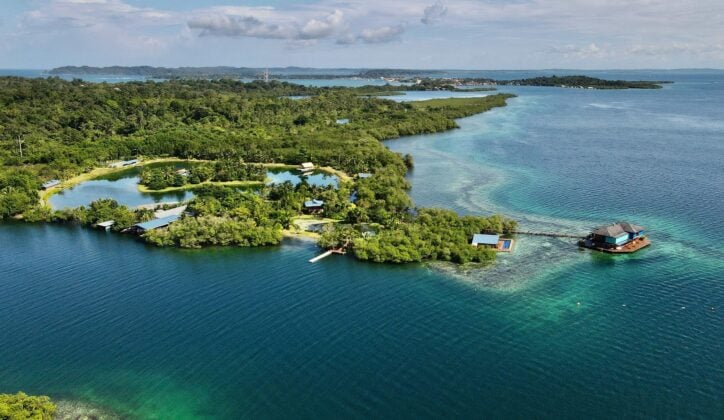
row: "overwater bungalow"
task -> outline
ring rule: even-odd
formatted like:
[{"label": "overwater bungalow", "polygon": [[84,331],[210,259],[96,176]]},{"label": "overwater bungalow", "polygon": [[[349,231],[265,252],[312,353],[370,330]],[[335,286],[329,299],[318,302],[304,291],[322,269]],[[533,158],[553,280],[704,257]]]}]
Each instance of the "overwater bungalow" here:
[{"label": "overwater bungalow", "polygon": [[305,162],[300,164],[298,170],[301,172],[309,172],[314,170],[315,169],[315,165],[311,162]]},{"label": "overwater bungalow", "polygon": [[579,246],[591,249],[612,253],[632,253],[651,244],[645,234],[645,228],[626,222],[618,222],[608,225],[599,227],[595,229],[585,238],[579,242]]},{"label": "overwater bungalow", "polygon": [[313,199],[314,200],[305,201],[304,204],[304,212],[308,214],[312,214],[321,212],[323,210],[324,202],[323,200]]},{"label": "overwater bungalow", "polygon": [[42,184],[41,188],[43,189],[41,190],[47,190],[54,187],[59,186],[61,183],[61,181],[57,179],[53,179]]}]

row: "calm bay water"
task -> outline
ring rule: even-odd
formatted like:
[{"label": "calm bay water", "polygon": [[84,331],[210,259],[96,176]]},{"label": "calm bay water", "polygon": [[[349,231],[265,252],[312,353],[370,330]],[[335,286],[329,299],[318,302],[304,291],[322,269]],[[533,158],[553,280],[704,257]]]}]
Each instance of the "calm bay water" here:
[{"label": "calm bay water", "polygon": [[[136,167],[120,172],[83,182],[71,188],[65,189],[51,196],[48,201],[51,206],[56,209],[71,208],[88,205],[93,201],[104,198],[110,198],[115,200],[120,204],[132,207],[160,203],[183,202],[195,197],[193,191],[189,190],[160,193],[145,193],[138,190],[140,167]],[[295,170],[269,169],[267,173],[268,184],[280,184],[286,182],[290,182],[294,185],[304,182],[316,186],[337,186],[339,178],[321,171],[316,171],[305,174],[301,174]],[[188,168],[189,164],[181,163],[169,165],[175,168]],[[164,163],[148,165],[155,167],[170,166]]]},{"label": "calm bay water", "polygon": [[649,228],[654,245],[634,255],[614,257],[578,250],[571,241],[520,237],[514,254],[502,256],[494,267],[462,271],[444,266],[380,266],[334,256],[314,265],[306,262],[319,251],[307,241],[288,241],[280,248],[189,251],[151,248],[126,237],[74,227],[7,224],[0,226],[0,392],[22,390],[97,404],[134,418],[343,418],[347,417],[682,418],[721,418],[724,406],[724,252],[719,241],[724,234],[724,74],[664,73],[648,77],[678,80],[660,91],[599,91],[533,88],[504,88],[519,95],[508,107],[459,121],[459,131],[389,141],[391,149],[415,155],[412,196],[419,205],[451,208],[464,213],[507,213],[519,219],[524,229],[582,233],[598,223],[624,218]]}]

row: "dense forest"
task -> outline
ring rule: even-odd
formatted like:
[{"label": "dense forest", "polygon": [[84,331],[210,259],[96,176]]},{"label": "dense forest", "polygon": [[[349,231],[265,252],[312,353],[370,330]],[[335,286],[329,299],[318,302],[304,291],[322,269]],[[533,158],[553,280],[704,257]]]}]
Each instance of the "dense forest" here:
[{"label": "dense forest", "polygon": [[29,396],[22,392],[16,394],[0,394],[0,419],[5,420],[51,420],[57,408],[47,396]]},{"label": "dense forest", "polygon": [[[358,229],[361,224],[373,224],[381,233],[373,240],[354,240],[355,254],[363,260],[404,262],[428,259],[472,261],[485,259],[477,256],[458,256],[468,252],[470,224],[452,213],[414,212],[405,175],[413,159],[391,152],[380,141],[413,134],[438,132],[456,127],[455,119],[503,106],[511,95],[498,94],[482,98],[451,99],[404,103],[360,96],[356,89],[334,88],[311,88],[280,82],[243,83],[229,80],[182,80],[163,82],[134,82],[116,85],[59,80],[0,77],[0,218],[23,214],[28,221],[51,220],[92,224],[101,220],[116,219],[118,229],[150,216],[103,200],[88,208],[53,212],[40,204],[38,192],[41,182],[54,178],[65,179],[117,159],[168,156],[216,161],[214,165],[198,171],[193,179],[258,179],[260,172],[252,163],[276,163],[297,164],[307,161],[339,169],[351,174],[365,172],[373,175],[336,189],[319,190],[305,185],[246,192],[226,188],[201,191],[190,207],[193,213],[168,229],[148,234],[146,239],[155,244],[194,247],[209,245],[266,245],[278,243],[293,216],[299,214],[304,200],[321,199],[325,201],[324,217],[332,217]],[[420,241],[404,243],[397,239],[402,234],[427,242],[419,255],[403,258],[376,249],[419,247]],[[157,187],[182,182],[174,174],[149,171],[143,176]],[[510,231],[512,224],[480,226],[480,230]],[[443,224],[449,231],[442,241],[431,237],[439,234]],[[338,124],[337,119],[349,119],[348,124]],[[291,95],[304,95],[304,99],[290,99]]]},{"label": "dense forest", "polygon": [[223,158],[211,163],[197,163],[186,169],[178,170],[172,166],[160,167],[145,167],[140,174],[140,184],[147,186],[149,190],[160,190],[171,187],[181,187],[189,184],[194,185],[209,181],[218,182],[241,181],[253,181],[260,182],[266,179],[266,168],[260,164],[249,164],[235,158]]}]

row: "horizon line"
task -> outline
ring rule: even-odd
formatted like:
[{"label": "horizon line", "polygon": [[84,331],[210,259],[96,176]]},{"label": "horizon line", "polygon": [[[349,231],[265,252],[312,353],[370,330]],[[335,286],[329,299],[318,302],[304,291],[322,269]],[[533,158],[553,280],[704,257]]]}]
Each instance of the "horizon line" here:
[{"label": "horizon line", "polygon": [[430,71],[541,71],[655,71],[724,71],[724,68],[702,67],[652,68],[654,67],[632,68],[522,68],[515,69],[511,68],[499,69],[467,68],[426,68],[404,67],[311,67],[291,65],[283,66],[245,66],[223,65],[168,66],[147,64],[133,65],[87,65],[68,64],[64,65],[46,68],[16,67],[0,67],[0,70],[23,70],[46,71],[66,67],[112,68],[111,67],[127,68],[142,67],[174,69],[226,68],[241,69],[286,69],[295,68],[307,70],[407,70]]}]

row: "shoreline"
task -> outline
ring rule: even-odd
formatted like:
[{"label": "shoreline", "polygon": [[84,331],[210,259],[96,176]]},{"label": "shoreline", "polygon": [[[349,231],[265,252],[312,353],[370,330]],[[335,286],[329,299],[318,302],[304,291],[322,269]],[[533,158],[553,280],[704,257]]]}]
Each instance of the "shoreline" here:
[{"label": "shoreline", "polygon": [[[484,113],[498,107],[505,107],[508,99],[516,96],[508,94],[498,94],[491,100],[479,101],[487,96],[477,98],[451,98],[422,101],[414,104],[413,108],[421,112],[441,112],[444,118],[450,119],[453,123],[458,120],[478,114]],[[134,175],[137,168],[160,163],[177,163],[214,162],[206,159],[191,159],[167,156],[143,160],[144,156],[138,156],[139,162],[134,165],[119,168],[111,167],[97,167],[69,179],[54,188],[40,193],[41,202],[46,205],[47,210],[54,210],[45,203],[55,194],[66,189],[71,188],[81,183],[113,174],[128,172]],[[431,254],[412,253],[401,259],[391,254],[383,248],[379,248],[380,256],[374,258],[363,256],[360,260],[372,260],[376,262],[392,262],[396,263],[421,262],[441,258],[446,261],[453,261],[449,254]],[[320,226],[309,226],[301,229],[297,228],[282,230],[279,234],[283,237],[296,238],[303,237],[318,241],[322,236],[317,231]],[[343,171],[329,166],[316,166],[316,170],[322,172],[336,175],[340,182],[349,181],[355,179]],[[156,192],[161,193],[186,190],[190,190],[213,182],[167,188],[155,191],[136,185],[139,191],[146,193]],[[483,257],[478,253],[468,252],[469,242],[458,241],[453,245],[465,251],[460,255],[465,255],[468,260]],[[298,166],[282,163],[257,163],[267,168],[294,169]],[[260,185],[258,181],[233,181],[218,184],[227,186],[234,185],[243,186]],[[440,124],[433,133],[440,133],[454,129],[459,127],[455,124]],[[414,135],[410,134],[403,135],[399,133],[395,136],[391,135],[380,142]],[[444,112],[440,110],[449,104],[453,105],[452,110]],[[457,264],[468,262],[464,259]],[[456,115],[449,115],[452,111]],[[163,244],[168,246],[173,244]]]}]

